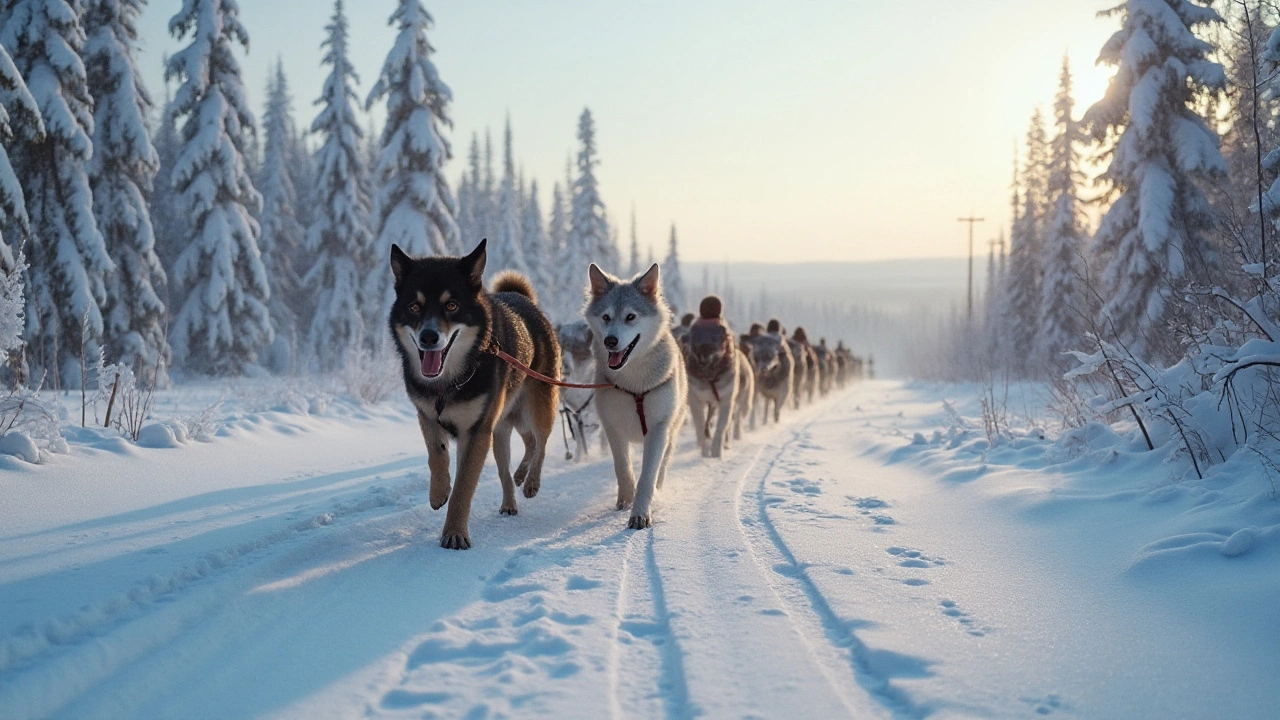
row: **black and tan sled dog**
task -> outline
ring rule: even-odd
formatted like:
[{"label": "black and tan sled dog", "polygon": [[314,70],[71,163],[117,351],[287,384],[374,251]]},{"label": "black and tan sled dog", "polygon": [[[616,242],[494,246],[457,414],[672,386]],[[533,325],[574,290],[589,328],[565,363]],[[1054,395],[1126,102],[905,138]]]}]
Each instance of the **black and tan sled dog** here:
[{"label": "black and tan sled dog", "polygon": [[[539,308],[529,280],[517,273],[500,273],[486,292],[482,280],[486,259],[486,244],[484,240],[468,256],[411,258],[397,246],[392,246],[390,262],[395,282],[395,299],[388,322],[403,363],[404,381],[409,398],[415,406],[429,458],[431,507],[437,509],[449,503],[440,543],[445,548],[466,549],[471,546],[468,525],[471,504],[487,454],[491,446],[504,492],[500,514],[517,515],[515,488],[521,484],[528,499],[539,491],[547,440],[554,425],[557,403],[557,388],[527,377],[492,354],[500,349],[544,375],[558,379],[560,359],[555,331]],[[514,428],[521,436],[526,451],[513,476],[510,470],[511,433]],[[458,455],[456,481],[451,487],[448,438],[456,439]]]}]

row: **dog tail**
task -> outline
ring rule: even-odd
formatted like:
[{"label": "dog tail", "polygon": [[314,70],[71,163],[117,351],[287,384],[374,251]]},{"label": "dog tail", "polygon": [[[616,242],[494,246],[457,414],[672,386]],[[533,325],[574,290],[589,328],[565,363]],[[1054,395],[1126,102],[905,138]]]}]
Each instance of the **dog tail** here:
[{"label": "dog tail", "polygon": [[509,292],[525,296],[536,304],[538,302],[536,294],[531,283],[527,277],[516,271],[509,270],[499,273],[492,282],[492,292],[497,293]]}]

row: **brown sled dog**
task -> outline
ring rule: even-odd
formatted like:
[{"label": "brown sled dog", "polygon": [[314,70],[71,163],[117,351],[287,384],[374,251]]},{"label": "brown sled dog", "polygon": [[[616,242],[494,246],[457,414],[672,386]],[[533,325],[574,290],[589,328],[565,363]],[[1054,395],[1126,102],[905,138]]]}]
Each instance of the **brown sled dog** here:
[{"label": "brown sled dog", "polygon": [[[703,457],[721,458],[723,449],[728,447],[728,432],[732,424],[732,439],[740,439],[742,417],[751,417],[755,391],[754,380],[750,360],[739,348],[736,338],[722,317],[722,304],[719,298],[713,295],[703,299],[700,305],[700,319],[691,324],[685,342],[684,352],[688,381],[688,403]],[[713,432],[712,413],[716,415]]]},{"label": "brown sled dog", "polygon": [[[491,353],[499,348],[546,376],[559,377],[560,353],[554,330],[538,307],[530,281],[517,273],[503,273],[494,279],[491,292],[484,289],[482,279],[486,258],[484,240],[469,256],[411,258],[393,244],[390,261],[395,281],[395,299],[388,322],[401,358],[406,392],[415,406],[428,454],[430,473],[430,502],[433,510],[449,504],[440,544],[449,549],[468,549],[471,545],[468,526],[471,503],[487,454],[492,449],[503,491],[500,514],[517,515],[515,488],[523,484],[525,498],[533,498],[539,490],[547,440],[555,423],[557,388],[527,377]],[[525,453],[513,477],[510,471],[510,437],[513,429],[521,435]],[[458,457],[455,487],[451,487],[448,438],[457,440]]]}]

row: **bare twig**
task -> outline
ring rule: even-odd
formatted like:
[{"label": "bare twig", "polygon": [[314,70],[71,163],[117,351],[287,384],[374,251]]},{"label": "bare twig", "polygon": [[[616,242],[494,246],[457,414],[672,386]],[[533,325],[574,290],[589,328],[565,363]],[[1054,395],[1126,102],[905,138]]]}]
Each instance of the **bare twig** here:
[{"label": "bare twig", "polygon": [[120,373],[117,369],[106,411],[106,415],[103,426],[105,428],[110,426],[112,412],[120,382]]}]

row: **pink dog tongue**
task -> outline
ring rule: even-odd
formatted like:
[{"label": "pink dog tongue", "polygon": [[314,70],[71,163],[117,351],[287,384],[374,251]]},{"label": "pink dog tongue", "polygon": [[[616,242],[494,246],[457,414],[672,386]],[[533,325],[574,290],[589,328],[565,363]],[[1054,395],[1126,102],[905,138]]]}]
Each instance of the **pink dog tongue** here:
[{"label": "pink dog tongue", "polygon": [[442,349],[437,351],[424,351],[422,356],[421,369],[423,375],[428,378],[433,378],[439,375],[442,371],[444,352]]},{"label": "pink dog tongue", "polygon": [[621,362],[625,352],[619,351],[610,351],[608,354],[608,364],[612,367],[617,367]]}]

